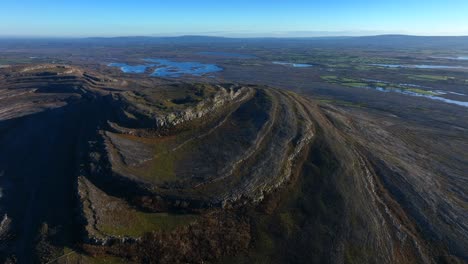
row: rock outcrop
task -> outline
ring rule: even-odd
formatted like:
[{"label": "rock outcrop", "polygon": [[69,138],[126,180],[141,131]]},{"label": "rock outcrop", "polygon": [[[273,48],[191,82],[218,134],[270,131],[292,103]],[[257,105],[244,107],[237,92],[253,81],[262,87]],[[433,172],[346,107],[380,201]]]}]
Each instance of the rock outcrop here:
[{"label": "rock outcrop", "polygon": [[[467,260],[468,225],[466,211],[466,155],[450,162],[434,154],[438,143],[424,136],[424,130],[418,137],[392,123],[368,113],[339,109],[287,91],[257,85],[162,82],[153,86],[133,80],[118,80],[76,67],[53,65],[34,65],[25,67],[0,68],[0,216],[0,260],[13,259],[26,263],[39,259],[61,263],[56,257],[68,247],[77,246],[76,261],[86,263],[85,259],[109,257],[119,258],[128,263],[268,262],[327,263],[461,263]],[[467,136],[446,131],[446,142],[467,143]]]}]

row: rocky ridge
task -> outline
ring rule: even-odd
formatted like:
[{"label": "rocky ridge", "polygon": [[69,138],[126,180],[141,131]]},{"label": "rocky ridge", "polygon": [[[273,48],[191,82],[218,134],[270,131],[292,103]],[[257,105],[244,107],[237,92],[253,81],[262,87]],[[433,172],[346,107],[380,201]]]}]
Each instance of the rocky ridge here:
[{"label": "rocky ridge", "polygon": [[[5,216],[0,224],[0,258],[27,263],[38,259],[45,263],[58,258],[65,246],[78,245],[83,255],[75,254],[84,263],[85,255],[96,258],[113,256],[131,263],[169,263],[219,261],[231,258],[238,262],[266,260],[271,262],[358,263],[368,262],[389,263],[432,263],[466,261],[467,236],[465,160],[453,161],[450,166],[432,153],[438,144],[424,136],[418,138],[385,119],[374,118],[370,113],[344,111],[291,92],[262,86],[237,84],[163,83],[149,87],[131,80],[120,80],[66,65],[34,65],[25,67],[2,68],[0,82],[0,143],[3,147],[0,153],[0,213]],[[467,142],[463,135],[447,133],[446,139],[462,141],[457,151]]]}]

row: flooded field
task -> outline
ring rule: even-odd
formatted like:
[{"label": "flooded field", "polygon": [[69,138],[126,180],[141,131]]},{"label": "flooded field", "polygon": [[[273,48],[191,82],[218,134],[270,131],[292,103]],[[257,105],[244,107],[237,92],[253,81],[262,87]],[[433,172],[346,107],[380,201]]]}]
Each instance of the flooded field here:
[{"label": "flooded field", "polygon": [[[339,84],[346,87],[370,89],[381,92],[390,93],[397,93],[412,96],[422,97],[447,103],[461,106],[468,107],[468,99],[464,93],[455,92],[437,89],[422,85],[410,83],[394,83],[377,79],[360,79],[344,78],[336,76],[322,76],[322,79],[330,83]],[[444,95],[455,95],[461,98],[459,100],[445,98]]]},{"label": "flooded field", "polygon": [[460,66],[437,65],[427,65],[423,64],[419,65],[410,65],[392,64],[369,64],[372,66],[384,67],[389,68],[406,68],[425,69],[468,69],[468,67]]},{"label": "flooded field", "polygon": [[[371,89],[382,92],[392,92],[413,96],[422,97],[427,98],[433,100],[441,101],[446,103],[453,104],[465,107],[468,107],[468,102],[449,99],[439,96],[448,93],[437,91],[430,91],[431,94],[425,94],[417,92],[408,89],[383,88],[385,87],[364,87],[370,89]],[[447,92],[449,93],[464,96],[463,94],[451,92]]]},{"label": "flooded field", "polygon": [[468,56],[455,56],[457,57],[453,56],[455,57],[446,56],[442,57],[435,56],[431,57],[437,59],[442,59],[457,60],[468,60]]}]

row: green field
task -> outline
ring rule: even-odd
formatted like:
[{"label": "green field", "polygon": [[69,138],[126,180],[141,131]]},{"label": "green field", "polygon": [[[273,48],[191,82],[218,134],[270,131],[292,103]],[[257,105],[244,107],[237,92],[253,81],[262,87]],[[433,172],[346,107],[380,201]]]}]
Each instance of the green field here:
[{"label": "green field", "polygon": [[454,80],[455,78],[453,77],[437,75],[410,75],[409,74],[408,79],[422,81],[441,81]]}]

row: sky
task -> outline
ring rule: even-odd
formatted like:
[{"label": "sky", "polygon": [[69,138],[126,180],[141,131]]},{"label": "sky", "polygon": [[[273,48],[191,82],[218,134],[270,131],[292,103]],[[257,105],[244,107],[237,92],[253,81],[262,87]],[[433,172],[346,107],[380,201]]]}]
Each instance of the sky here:
[{"label": "sky", "polygon": [[234,37],[297,37],[370,35],[387,34],[436,35],[468,35],[468,0],[247,0],[171,0],[165,1],[153,0],[0,0],[0,36],[31,37],[149,36],[206,35]]}]

